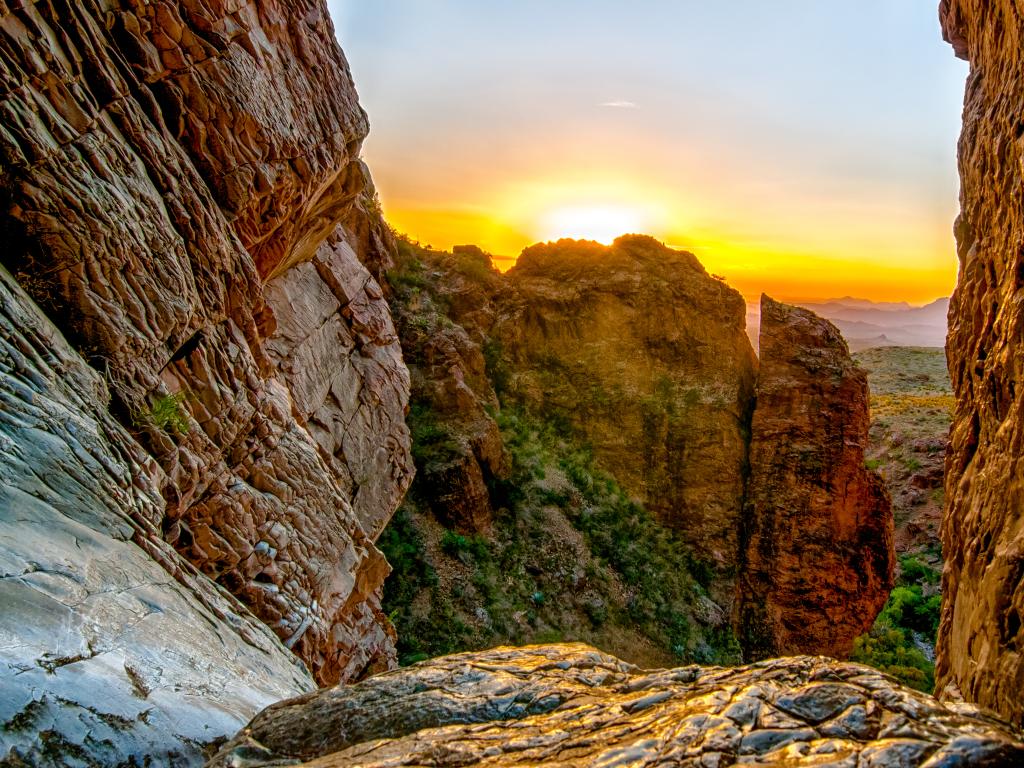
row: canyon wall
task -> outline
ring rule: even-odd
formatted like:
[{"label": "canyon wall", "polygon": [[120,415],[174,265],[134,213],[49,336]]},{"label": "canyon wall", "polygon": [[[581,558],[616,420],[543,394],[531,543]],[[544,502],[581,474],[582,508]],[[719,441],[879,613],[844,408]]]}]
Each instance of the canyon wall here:
[{"label": "canyon wall", "polygon": [[752,422],[741,572],[741,631],[748,660],[808,652],[847,659],[855,638],[869,629],[894,585],[893,519],[887,494],[878,475],[864,466],[869,424],[867,375],[851,359],[847,345],[836,327],[810,311],[782,304],[762,295],[756,406]]},{"label": "canyon wall", "polygon": [[[890,503],[877,476],[863,463],[869,419],[866,374],[855,366],[836,328],[812,314],[765,299],[764,360],[760,369],[744,330],[744,299],[704,269],[695,257],[644,236],[629,235],[611,245],[567,240],[533,246],[502,276],[479,249],[463,246],[448,254],[402,242],[391,279],[392,300],[413,382],[412,432],[419,476],[388,541],[392,559],[402,561],[404,583],[392,585],[388,610],[397,612],[405,657],[557,636],[596,643],[637,663],[661,666],[681,659],[728,663],[763,656],[801,652],[848,656],[855,637],[870,627],[892,586],[893,540]],[[659,541],[674,550],[662,560]],[[504,577],[492,586],[494,566]],[[532,542],[520,553],[516,541]]]},{"label": "canyon wall", "polygon": [[[229,0],[149,4],[89,1],[0,3],[0,229],[5,241],[3,264],[46,315],[41,316],[8,280],[4,296],[21,311],[4,328],[13,435],[4,448],[13,483],[3,502],[4,589],[19,608],[3,614],[15,653],[1,670],[6,702],[39,702],[40,676],[76,677],[64,699],[118,719],[126,733],[152,733],[169,755],[180,732],[137,711],[132,697],[190,697],[200,683],[222,715],[182,715],[209,726],[187,746],[225,734],[268,698],[310,687],[310,679],[284,647],[304,661],[319,684],[347,680],[394,664],[393,629],[380,609],[380,587],[390,568],[374,544],[413,476],[405,416],[410,381],[383,293],[374,276],[386,271],[393,243],[378,215],[359,150],[368,127],[323,1]],[[5,720],[3,744],[46,730],[74,740],[86,732],[38,704]],[[45,621],[26,594],[53,594]],[[55,530],[46,562],[35,551],[46,528]],[[94,743],[78,746],[102,764],[107,759]],[[150,752],[110,737],[138,759]],[[111,683],[89,691],[86,682],[106,675]],[[72,629],[46,632],[66,614]],[[189,630],[169,631],[174,616]]]},{"label": "canyon wall", "polygon": [[515,372],[509,387],[516,398],[567,423],[592,446],[596,461],[719,571],[731,571],[736,561],[746,466],[746,442],[757,362],[745,333],[745,304],[741,295],[721,280],[711,277],[693,254],[666,247],[652,238],[632,235],[619,238],[610,248],[594,243],[570,241],[536,245],[525,250],[507,277],[517,299],[505,308],[497,334]]},{"label": "canyon wall", "polygon": [[961,212],[955,227],[960,268],[958,286],[951,300],[947,354],[957,403],[946,464],[946,506],[942,530],[943,553],[946,561],[942,584],[943,606],[937,653],[937,688],[989,707],[1017,723],[1024,723],[1024,630],[1024,539],[1021,535],[1024,503],[1024,232],[1022,193],[1024,74],[1024,11],[1011,0],[942,0],[940,12],[944,33],[957,55],[969,61],[959,158],[961,181]]}]

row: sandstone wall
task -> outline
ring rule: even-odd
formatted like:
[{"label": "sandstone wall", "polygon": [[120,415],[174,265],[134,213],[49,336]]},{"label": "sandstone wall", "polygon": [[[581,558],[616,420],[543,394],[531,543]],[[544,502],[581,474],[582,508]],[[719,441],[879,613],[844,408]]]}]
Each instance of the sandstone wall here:
[{"label": "sandstone wall", "polygon": [[567,423],[592,444],[596,460],[720,572],[735,568],[746,465],[746,437],[757,361],[745,333],[745,304],[741,295],[720,280],[711,278],[692,254],[670,249],[648,237],[626,236],[610,247],[566,241],[527,248],[507,277],[516,294],[516,302],[506,308],[497,335],[512,361],[516,396]]},{"label": "sandstone wall", "polygon": [[[5,647],[20,649],[0,674],[11,702],[48,701],[40,675],[77,676],[78,705],[89,681],[108,675],[99,701],[124,720],[119,744],[180,742],[188,749],[226,732],[269,698],[310,686],[309,678],[247,613],[258,617],[326,684],[394,664],[393,629],[379,608],[380,587],[390,567],[373,544],[412,479],[406,423],[409,380],[386,302],[374,276],[387,268],[392,242],[372,203],[367,170],[358,157],[368,127],[323,1],[186,0],[159,3],[82,1],[0,3],[0,228],[5,244],[1,260],[54,325],[36,317],[30,343],[18,341],[24,317],[9,319],[8,344],[51,367],[40,374],[11,363],[49,398],[45,402],[19,383],[12,391],[34,415],[16,419],[2,469],[23,485],[6,489],[2,508],[5,589],[21,589],[17,610],[4,610]],[[178,707],[191,724],[171,726],[133,709],[138,690],[160,690],[167,713]],[[72,713],[46,712],[50,730],[72,741],[86,737]],[[39,555],[41,529],[54,529],[54,547]],[[116,438],[75,442],[98,425]],[[85,488],[56,503],[69,481],[68,472]],[[22,587],[56,596],[35,606]],[[129,499],[133,475],[141,500]],[[46,456],[38,468],[24,457]]]},{"label": "sandstone wall", "polygon": [[867,375],[851,360],[845,340],[831,323],[806,310],[792,307],[762,296],[756,405],[751,425],[750,464],[741,564],[741,635],[748,660],[807,652],[847,659],[855,638],[869,629],[888,597],[894,581],[893,515],[880,476],[864,467],[864,453],[868,440],[869,415]]},{"label": "sandstone wall", "polygon": [[[412,476],[404,417],[409,381],[381,291],[350,245],[364,248],[369,236],[338,226],[356,219],[367,172],[357,156],[367,125],[323,2],[87,3],[2,5],[3,130],[5,259],[13,272],[88,360],[111,383],[114,410],[164,472],[160,490],[166,502],[160,525],[167,540],[206,574],[236,594],[328,683],[358,673],[369,657],[387,658],[390,640],[375,595],[389,568],[372,544]],[[147,414],[168,404],[167,395],[177,395],[189,429],[160,429]]]},{"label": "sandstone wall", "polygon": [[1024,723],[1024,635],[1024,539],[1021,534],[1024,506],[1024,211],[1021,183],[1024,152],[1024,9],[1009,0],[943,0],[940,11],[945,36],[959,56],[970,61],[960,142],[961,212],[955,227],[961,274],[950,307],[947,353],[957,404],[946,463],[946,506],[942,531],[944,557],[943,608],[937,652],[937,688],[958,687],[965,697],[995,710],[1018,723]]},{"label": "sandstone wall", "polygon": [[165,504],[159,492],[165,472],[106,411],[110,393],[102,376],[86,365],[11,278],[0,267],[0,763],[7,765],[163,765],[192,765],[201,762],[204,746],[237,730],[255,711],[278,699],[314,689],[309,673],[272,633],[233,598],[189,566],[160,536]]}]

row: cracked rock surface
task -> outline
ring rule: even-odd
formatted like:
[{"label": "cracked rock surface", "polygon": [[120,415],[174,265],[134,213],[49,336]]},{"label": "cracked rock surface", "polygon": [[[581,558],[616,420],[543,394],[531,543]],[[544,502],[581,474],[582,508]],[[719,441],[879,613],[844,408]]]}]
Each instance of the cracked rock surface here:
[{"label": "cracked rock surface", "polygon": [[409,380],[382,291],[359,258],[385,269],[387,236],[378,214],[368,213],[367,172],[358,155],[368,127],[323,1],[208,0],[150,3],[85,1],[80,3],[0,2],[0,156],[3,160],[0,224],[8,242],[4,263],[76,349],[109,382],[112,412],[159,469],[151,523],[185,560],[239,599],[308,665],[319,683],[330,684],[394,663],[393,630],[379,607],[379,589],[389,568],[374,543],[413,475],[405,417]]},{"label": "cracked rock surface", "polygon": [[314,689],[309,672],[243,606],[182,561],[154,527],[164,503],[157,490],[162,472],[105,410],[109,394],[102,378],[85,364],[0,267],[0,691],[0,765],[118,765],[148,757],[159,764],[190,765],[202,760],[202,747],[235,731],[254,711],[279,698]]},{"label": "cracked rock surface", "polygon": [[276,704],[263,711],[208,763],[211,768],[303,765],[317,768],[464,765],[507,766],[822,766],[860,768],[871,766],[1012,766],[1024,762],[1024,745],[1006,727],[968,707],[951,708],[922,693],[903,688],[874,669],[817,657],[789,657],[736,668],[700,667],[644,671],[581,644],[498,649],[443,657],[369,679],[353,686],[324,690]]}]

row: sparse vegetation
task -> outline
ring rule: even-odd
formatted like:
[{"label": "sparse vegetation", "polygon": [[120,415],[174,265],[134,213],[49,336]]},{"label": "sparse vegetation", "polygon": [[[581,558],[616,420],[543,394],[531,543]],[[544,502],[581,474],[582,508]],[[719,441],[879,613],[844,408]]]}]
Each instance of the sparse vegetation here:
[{"label": "sparse vegetation", "polygon": [[940,574],[929,565],[913,555],[900,557],[900,577],[897,584],[870,631],[855,640],[852,660],[870,665],[892,675],[905,684],[923,691],[931,692],[934,687],[934,645],[939,623],[940,597],[937,590]]},{"label": "sparse vegetation", "polygon": [[423,468],[445,463],[460,452],[460,448],[446,425],[441,422],[427,404],[421,401],[414,401],[410,406],[407,420],[412,436],[412,454],[416,466]]},{"label": "sparse vegetation", "polygon": [[856,640],[853,659],[886,671],[910,686],[929,692],[934,685],[934,645],[940,607],[939,580],[940,559],[937,524],[943,501],[941,469],[953,402],[943,350],[939,348],[892,348],[867,349],[854,356],[869,373],[872,419],[867,467],[878,470],[892,495],[898,549],[902,551],[898,582],[870,631]]},{"label": "sparse vegetation", "polygon": [[[646,509],[631,500],[612,478],[596,468],[587,449],[567,442],[544,420],[508,408],[495,415],[514,466],[509,480],[491,480],[490,494],[496,511],[492,534],[485,537],[444,529],[430,515],[420,513],[415,491],[379,542],[397,572],[385,585],[385,609],[391,612],[399,632],[399,650],[403,663],[457,650],[512,643],[584,640],[643,663],[738,663],[739,647],[723,616],[709,621],[705,586],[709,581],[710,565],[696,561]],[[414,417],[414,439],[435,445],[441,433],[423,426],[432,422],[422,410]]]},{"label": "sparse vegetation", "polygon": [[187,414],[183,408],[183,404],[188,396],[188,392],[181,391],[156,397],[149,409],[138,415],[137,420],[147,422],[159,429],[181,435],[187,434],[190,429],[190,425]]}]

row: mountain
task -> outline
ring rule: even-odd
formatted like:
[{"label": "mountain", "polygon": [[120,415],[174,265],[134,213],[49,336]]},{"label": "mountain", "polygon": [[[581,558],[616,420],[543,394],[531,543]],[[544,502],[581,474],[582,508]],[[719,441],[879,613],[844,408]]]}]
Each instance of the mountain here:
[{"label": "mountain", "polygon": [[[949,298],[942,298],[921,307],[914,307],[904,302],[894,303],[878,303],[867,300],[847,297],[819,302],[801,302],[797,304],[833,322],[841,331],[852,352],[872,347],[897,346],[941,347],[945,344]],[[748,331],[752,338],[756,337],[758,322],[757,305],[751,302],[748,306]]]},{"label": "mountain", "polygon": [[487,255],[471,246],[444,253],[402,242],[388,282],[412,385],[410,424],[419,475],[381,546],[392,561],[406,560],[397,581],[385,583],[385,609],[395,617],[401,659],[555,637],[595,643],[635,663],[658,666],[688,660],[728,662],[770,654],[808,652],[845,656],[885,601],[892,578],[892,523],[888,497],[864,464],[868,419],[867,387],[834,326],[812,314],[763,299],[777,317],[759,366],[744,331],[744,301],[739,293],[707,272],[692,253],[670,249],[650,237],[628,235],[610,245],[568,240],[531,246],[504,276],[494,270]]}]

